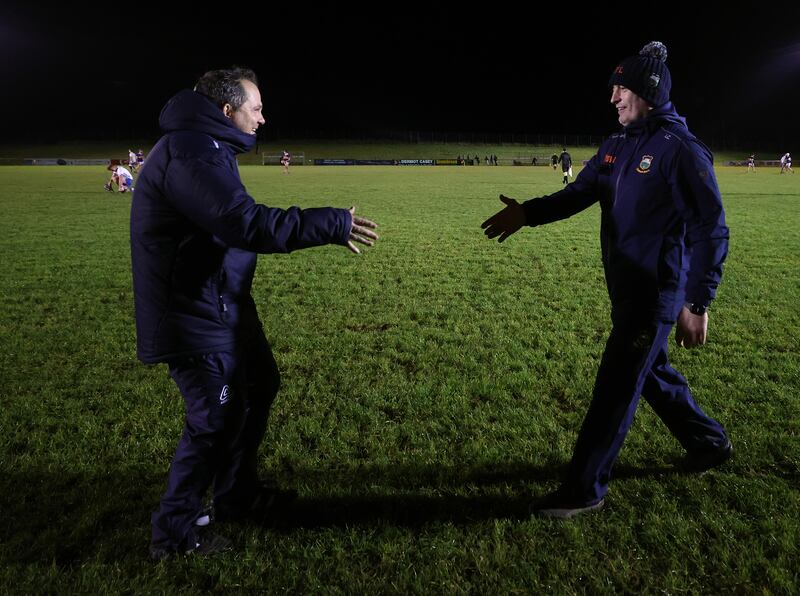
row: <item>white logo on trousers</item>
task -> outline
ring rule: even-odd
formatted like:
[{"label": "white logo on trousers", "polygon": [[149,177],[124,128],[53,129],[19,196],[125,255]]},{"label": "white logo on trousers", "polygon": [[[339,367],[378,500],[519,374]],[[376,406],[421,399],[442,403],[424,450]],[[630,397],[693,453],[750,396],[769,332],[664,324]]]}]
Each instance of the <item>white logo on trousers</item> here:
[{"label": "white logo on trousers", "polygon": [[229,387],[228,385],[224,385],[222,389],[219,397],[219,401],[220,405],[223,405],[228,402],[229,398]]}]

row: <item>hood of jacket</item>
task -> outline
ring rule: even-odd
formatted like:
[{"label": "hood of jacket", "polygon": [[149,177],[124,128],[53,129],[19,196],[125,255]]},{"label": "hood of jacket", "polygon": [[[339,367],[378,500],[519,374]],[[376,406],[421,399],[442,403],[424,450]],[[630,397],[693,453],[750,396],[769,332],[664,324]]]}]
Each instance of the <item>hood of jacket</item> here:
[{"label": "hood of jacket", "polygon": [[256,135],[245,133],[236,128],[232,121],[223,114],[221,109],[206,97],[192,90],[187,89],[180,92],[171,98],[162,110],[159,119],[159,124],[164,133],[168,133],[180,131],[193,131],[207,134],[217,140],[222,141],[229,145],[235,153],[243,153],[252,150],[256,143]]}]

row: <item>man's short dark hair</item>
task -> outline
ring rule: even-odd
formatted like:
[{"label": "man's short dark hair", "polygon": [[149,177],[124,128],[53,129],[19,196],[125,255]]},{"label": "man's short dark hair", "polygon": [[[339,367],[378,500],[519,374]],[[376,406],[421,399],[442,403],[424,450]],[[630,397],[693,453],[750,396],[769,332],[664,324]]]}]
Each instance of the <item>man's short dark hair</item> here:
[{"label": "man's short dark hair", "polygon": [[196,83],[194,90],[208,98],[220,108],[229,103],[233,110],[237,110],[246,100],[246,93],[240,81],[247,80],[258,86],[257,78],[253,70],[241,67],[231,67],[233,68],[208,71]]}]

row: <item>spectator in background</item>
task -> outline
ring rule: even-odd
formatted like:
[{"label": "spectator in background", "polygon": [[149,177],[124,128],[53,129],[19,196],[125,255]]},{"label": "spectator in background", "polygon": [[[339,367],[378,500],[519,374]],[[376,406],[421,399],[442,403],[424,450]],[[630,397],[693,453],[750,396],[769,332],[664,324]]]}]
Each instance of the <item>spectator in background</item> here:
[{"label": "spectator in background", "polygon": [[558,156],[555,152],[551,157],[551,164],[554,171],[557,169],[558,161]]},{"label": "spectator in background", "polygon": [[485,156],[485,163],[486,165],[490,165],[490,161],[489,156]]},{"label": "spectator in background", "polygon": [[571,155],[567,152],[566,148],[563,148],[561,153],[558,158],[558,163],[560,163],[562,168],[563,176],[563,183],[564,185],[568,184],[568,178],[572,178],[573,174],[572,169],[572,160]]},{"label": "spectator in background", "polygon": [[536,514],[564,519],[602,508],[615,460],[632,423],[640,396],[644,397],[686,451],[684,471],[701,472],[723,464],[734,452],[724,427],[704,413],[695,400],[685,378],[669,365],[668,339],[677,319],[676,344],[690,349],[706,342],[709,306],[715,296],[727,254],[729,234],[710,150],[692,134],[670,101],[671,75],[666,64],[666,47],[655,41],[617,65],[610,77],[611,99],[624,130],[606,139],[575,181],[559,192],[521,203],[501,195],[505,208],[481,224],[487,236],[502,241],[525,225],[536,226],[564,219],[600,202],[601,253],[611,305],[612,328],[601,360],[590,405],[574,447],[572,459],[561,487],[532,506]]},{"label": "spectator in background", "polygon": [[747,164],[748,168],[747,172],[753,171],[751,172],[755,173],[756,172],[755,165],[755,159],[754,154],[752,154],[748,157]]},{"label": "spectator in background", "polygon": [[[230,549],[232,543],[209,528],[210,521],[264,520],[293,495],[264,485],[258,475],[257,454],[266,430],[268,414],[280,386],[280,374],[251,294],[258,253],[280,253],[329,244],[343,245],[358,254],[356,243],[373,245],[375,223],[354,215],[355,208],[274,208],[255,202],[241,182],[235,155],[253,150],[258,127],[265,123],[256,76],[250,69],[235,68],[204,73],[193,90],[182,90],[167,102],[159,118],[164,135],[157,143],[139,177],[131,208],[131,253],[138,356],[144,363],[165,363],[185,402],[184,430],[170,467],[166,491],[152,517],[151,559],[161,560],[183,553],[208,555]],[[203,509],[205,493],[213,485],[213,516]],[[342,292],[360,283],[357,275],[342,280]]]}]

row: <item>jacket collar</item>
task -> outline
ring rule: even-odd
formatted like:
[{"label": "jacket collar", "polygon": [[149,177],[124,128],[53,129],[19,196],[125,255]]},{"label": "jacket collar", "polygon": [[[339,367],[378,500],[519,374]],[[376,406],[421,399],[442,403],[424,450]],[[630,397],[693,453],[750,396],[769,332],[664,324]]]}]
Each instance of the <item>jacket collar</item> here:
[{"label": "jacket collar", "polygon": [[639,136],[645,134],[649,134],[669,123],[677,125],[686,129],[686,120],[678,114],[672,102],[668,102],[663,105],[650,111],[649,115],[645,118],[635,121],[624,127],[624,132],[626,136]]},{"label": "jacket collar", "polygon": [[221,110],[206,97],[192,90],[183,90],[172,97],[162,109],[159,120],[160,126],[165,133],[180,131],[194,131],[204,133],[231,146],[235,153],[242,153],[252,150],[256,143],[256,135],[244,133],[234,126],[230,119],[225,117]]}]

